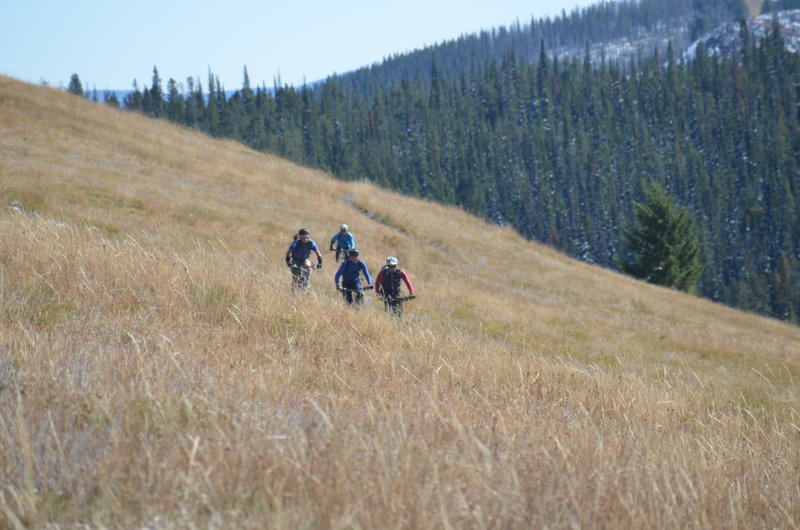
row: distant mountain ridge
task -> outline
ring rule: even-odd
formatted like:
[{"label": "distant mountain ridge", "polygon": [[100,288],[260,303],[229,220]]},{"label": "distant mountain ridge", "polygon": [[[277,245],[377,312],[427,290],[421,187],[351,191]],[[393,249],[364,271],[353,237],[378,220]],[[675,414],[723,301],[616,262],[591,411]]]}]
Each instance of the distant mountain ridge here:
[{"label": "distant mountain ridge", "polygon": [[[425,79],[435,65],[441,75],[460,73],[476,67],[481,68],[489,61],[501,61],[505,55],[513,55],[517,60],[539,61],[542,54],[564,60],[589,57],[593,64],[607,62],[638,63],[656,53],[664,53],[670,45],[678,53],[693,54],[698,42],[704,41],[709,52],[725,53],[735,46],[740,21],[747,19],[753,38],[759,38],[767,34],[772,25],[773,13],[750,18],[744,4],[735,1],[719,0],[698,8],[687,0],[627,0],[618,2],[603,2],[551,18],[533,19],[527,23],[481,31],[408,52],[387,57],[370,65],[331,76],[367,93],[377,86],[398,84],[403,79],[418,78]],[[778,20],[790,51],[800,50],[800,16],[796,10],[780,11]],[[121,103],[133,90],[118,88],[97,92],[101,102],[105,93],[113,93]],[[224,90],[227,98],[232,97],[238,90]],[[747,5],[751,11],[761,6],[757,6]],[[325,80],[319,80],[308,84],[312,86]]]},{"label": "distant mountain ridge", "polygon": [[701,36],[720,25],[748,18],[748,8],[738,0],[717,0],[699,3],[688,0],[626,0],[617,2],[602,2],[552,18],[533,19],[529,22],[461,36],[455,39],[421,49],[387,58],[380,62],[336,77],[351,84],[356,89],[366,93],[378,86],[394,86],[406,79],[420,78],[424,81],[434,65],[440,75],[458,75],[483,68],[492,61],[499,63],[507,56],[533,63],[540,62],[543,55],[564,60],[589,56],[594,64],[615,61],[638,64],[657,53],[664,53],[670,44],[679,54]]},{"label": "distant mountain ridge", "polygon": [[[800,51],[800,9],[793,9],[764,14],[747,20],[743,22],[751,39],[758,41],[769,36],[777,28],[787,50],[793,53]],[[695,58],[698,44],[703,43],[709,55],[729,56],[739,52],[742,45],[742,22],[729,22],[718,26],[690,45],[685,54],[688,58]]]}]

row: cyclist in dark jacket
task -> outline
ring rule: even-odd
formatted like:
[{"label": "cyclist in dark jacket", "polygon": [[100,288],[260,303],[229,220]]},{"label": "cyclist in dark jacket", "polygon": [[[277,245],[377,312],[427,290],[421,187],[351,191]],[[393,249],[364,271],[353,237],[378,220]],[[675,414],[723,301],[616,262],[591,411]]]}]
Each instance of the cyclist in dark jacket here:
[{"label": "cyclist in dark jacket", "polygon": [[294,240],[287,251],[285,258],[287,266],[292,267],[293,283],[296,286],[302,271],[301,267],[305,267],[308,271],[311,266],[310,256],[313,251],[317,256],[318,267],[322,267],[322,256],[314,240],[310,238],[309,232],[306,228],[301,228],[298,233],[298,237]]},{"label": "cyclist in dark jacket", "polygon": [[375,287],[375,292],[378,297],[383,299],[386,312],[397,316],[401,316],[403,311],[403,303],[400,298],[401,288],[401,282],[405,284],[411,299],[416,296],[414,288],[406,272],[398,267],[398,259],[392,255],[386,258],[386,264],[381,270],[376,278]]},{"label": "cyclist in dark jacket", "polygon": [[339,282],[341,277],[341,286],[345,289],[343,293],[348,304],[353,304],[354,302],[359,306],[363,303],[363,297],[361,279],[362,272],[369,287],[373,283],[366,264],[363,260],[359,259],[359,251],[351,248],[348,252],[348,259],[344,260],[340,266],[336,274],[334,279],[337,290],[340,290]]}]

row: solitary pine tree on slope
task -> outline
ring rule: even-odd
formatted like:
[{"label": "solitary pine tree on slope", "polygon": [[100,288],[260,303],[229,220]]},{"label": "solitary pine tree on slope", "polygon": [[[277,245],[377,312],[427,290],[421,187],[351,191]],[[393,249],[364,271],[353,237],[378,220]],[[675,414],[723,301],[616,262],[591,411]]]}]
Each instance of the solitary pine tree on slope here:
[{"label": "solitary pine tree on slope", "polygon": [[702,270],[702,265],[699,260],[699,246],[695,225],[687,210],[677,207],[671,200],[661,185],[653,183],[646,189],[644,202],[634,204],[635,223],[632,230],[622,232],[628,248],[626,258],[619,263],[623,271],[633,276],[658,285],[666,286],[695,294],[697,290],[697,281]]},{"label": "solitary pine tree on slope", "polygon": [[69,84],[67,90],[69,93],[83,97],[84,93],[83,87],[78,74],[74,72],[71,76]]}]

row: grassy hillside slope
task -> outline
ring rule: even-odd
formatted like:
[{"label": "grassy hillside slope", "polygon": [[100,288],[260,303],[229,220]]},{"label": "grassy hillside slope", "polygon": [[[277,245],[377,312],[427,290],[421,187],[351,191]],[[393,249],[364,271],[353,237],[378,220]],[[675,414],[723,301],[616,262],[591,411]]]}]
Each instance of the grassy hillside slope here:
[{"label": "grassy hillside slope", "polygon": [[[321,173],[157,121],[92,104],[65,93],[0,78],[0,527],[195,527],[284,528],[532,527],[791,528],[800,524],[800,330],[582,264],[459,211],[386,192],[364,183],[340,183]],[[331,252],[309,295],[293,295],[282,257],[296,229],[305,225],[324,248],[341,222],[349,223],[373,275],[387,254],[398,255],[420,293],[401,322],[388,318],[372,295],[363,311],[348,310],[333,292]]]}]

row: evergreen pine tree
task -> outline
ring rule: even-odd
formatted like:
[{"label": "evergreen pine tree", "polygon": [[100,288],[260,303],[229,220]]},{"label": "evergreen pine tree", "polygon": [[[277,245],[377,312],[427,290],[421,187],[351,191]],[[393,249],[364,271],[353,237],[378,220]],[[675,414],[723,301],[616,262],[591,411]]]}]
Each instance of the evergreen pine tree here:
[{"label": "evergreen pine tree", "polygon": [[653,183],[646,189],[646,202],[634,204],[635,224],[632,230],[622,232],[629,249],[628,259],[622,261],[620,265],[623,271],[633,276],[655,284],[662,285],[693,293],[697,292],[697,281],[702,270],[702,266],[698,258],[700,249],[694,224],[686,209],[681,209],[673,203],[661,185]]},{"label": "evergreen pine tree", "polygon": [[69,84],[67,90],[69,93],[83,97],[84,93],[81,81],[77,73],[72,73]]},{"label": "evergreen pine tree", "polygon": [[148,114],[153,117],[163,117],[165,113],[164,108],[164,94],[159,74],[157,68],[154,66],[153,70],[152,83],[149,94],[150,97],[149,102],[149,106],[147,110]]},{"label": "evergreen pine tree", "polygon": [[109,106],[113,108],[120,109],[120,103],[118,98],[114,92],[105,91],[104,96],[104,103]]},{"label": "evergreen pine tree", "polygon": [[183,123],[184,119],[184,113],[185,101],[178,84],[174,79],[170,78],[168,82],[168,101],[166,109],[166,115],[168,119],[177,123]]},{"label": "evergreen pine tree", "polygon": [[132,88],[134,89],[123,97],[123,105],[124,109],[128,110],[141,112],[143,109],[143,96],[141,92],[138,87],[138,82],[134,79]]}]

